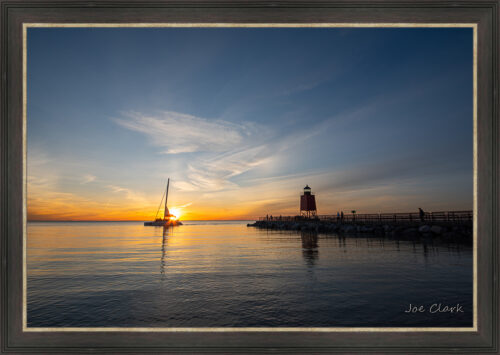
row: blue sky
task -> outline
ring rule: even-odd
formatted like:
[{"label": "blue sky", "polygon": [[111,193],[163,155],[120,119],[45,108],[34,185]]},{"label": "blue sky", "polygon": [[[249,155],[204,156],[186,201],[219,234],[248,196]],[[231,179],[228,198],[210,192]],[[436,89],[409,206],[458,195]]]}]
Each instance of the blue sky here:
[{"label": "blue sky", "polygon": [[167,176],[172,178],[171,205],[188,218],[250,218],[267,214],[296,214],[301,188],[309,183],[317,197],[319,214],[355,209],[360,213],[426,210],[459,210],[472,208],[472,28],[423,28],[419,29],[345,28],[29,28],[28,33],[28,211],[31,219],[143,219],[155,213]]}]

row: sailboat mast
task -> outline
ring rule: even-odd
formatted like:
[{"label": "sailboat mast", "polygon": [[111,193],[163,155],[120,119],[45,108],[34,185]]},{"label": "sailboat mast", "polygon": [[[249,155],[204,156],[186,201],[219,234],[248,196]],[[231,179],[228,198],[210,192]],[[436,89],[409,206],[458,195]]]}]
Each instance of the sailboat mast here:
[{"label": "sailboat mast", "polygon": [[167,205],[168,196],[169,184],[169,177],[168,179],[166,193],[165,199],[164,214],[164,219],[166,219],[170,214]]}]

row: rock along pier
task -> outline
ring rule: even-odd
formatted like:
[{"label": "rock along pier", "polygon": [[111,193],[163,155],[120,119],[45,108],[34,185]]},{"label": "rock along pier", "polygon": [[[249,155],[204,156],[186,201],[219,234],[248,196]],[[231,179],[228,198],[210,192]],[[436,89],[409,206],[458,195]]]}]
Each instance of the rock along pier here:
[{"label": "rock along pier", "polygon": [[314,218],[306,218],[302,216],[284,216],[274,217],[270,216],[262,217],[253,224],[248,224],[249,227],[278,230],[315,231],[321,233],[335,233],[349,235],[366,235],[383,236],[400,239],[414,240],[422,238],[429,239],[438,239],[446,241],[472,242],[473,231],[472,229],[473,215],[472,211],[447,211],[445,212],[405,213],[361,214],[347,214],[342,217],[330,215],[318,216]]}]

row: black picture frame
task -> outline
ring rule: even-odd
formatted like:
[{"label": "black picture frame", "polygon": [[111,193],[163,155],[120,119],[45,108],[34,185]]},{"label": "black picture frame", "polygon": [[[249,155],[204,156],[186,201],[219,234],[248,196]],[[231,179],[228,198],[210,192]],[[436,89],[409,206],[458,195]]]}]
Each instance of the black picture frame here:
[{"label": "black picture frame", "polygon": [[[499,323],[499,197],[499,104],[498,100],[499,78],[499,0],[458,1],[436,0],[409,0],[341,1],[337,0],[307,1],[125,1],[121,0],[111,1],[23,1],[1,0],[1,147],[0,164],[1,188],[0,192],[1,210],[0,222],[1,238],[1,351],[5,353],[106,352],[120,353],[205,352],[225,353],[236,352],[279,352],[408,353],[433,353],[454,352],[477,353],[498,353]],[[380,332],[376,330],[331,332],[314,331],[294,332],[267,331],[263,332],[158,332],[146,330],[123,333],[114,331],[87,332],[83,330],[67,332],[24,332],[22,325],[23,238],[25,209],[24,178],[23,67],[23,23],[170,23],[174,22],[187,23],[466,23],[477,24],[477,218],[477,331],[446,332],[429,330],[414,332]]]}]

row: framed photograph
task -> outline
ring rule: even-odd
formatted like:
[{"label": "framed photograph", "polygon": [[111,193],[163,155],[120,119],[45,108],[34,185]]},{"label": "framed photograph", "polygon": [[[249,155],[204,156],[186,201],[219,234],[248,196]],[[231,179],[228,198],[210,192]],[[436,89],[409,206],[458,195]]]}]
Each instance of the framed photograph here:
[{"label": "framed photograph", "polygon": [[167,353],[298,352],[390,353],[498,352],[499,316],[498,167],[499,1],[322,1],[308,2],[70,1],[1,1],[2,104],[1,121],[1,239],[2,243],[1,352],[64,352]]}]

